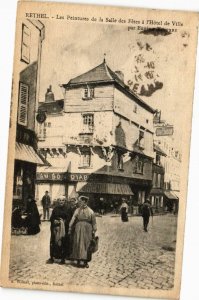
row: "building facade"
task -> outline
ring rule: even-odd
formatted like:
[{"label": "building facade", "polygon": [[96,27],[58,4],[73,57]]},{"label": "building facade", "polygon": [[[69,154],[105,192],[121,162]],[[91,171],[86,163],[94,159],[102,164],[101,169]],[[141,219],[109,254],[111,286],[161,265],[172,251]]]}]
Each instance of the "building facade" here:
[{"label": "building facade", "polygon": [[35,194],[35,188],[36,170],[37,164],[43,164],[43,159],[37,154],[37,139],[35,129],[35,118],[37,110],[38,102],[39,80],[42,43],[44,39],[44,25],[39,21],[26,19],[21,25],[21,49],[19,46],[20,53],[16,53],[20,61],[19,63],[20,69],[19,78],[17,124],[16,132],[15,155],[14,177],[13,196],[13,206],[26,206],[27,196]]},{"label": "building facade", "polygon": [[181,162],[182,158],[180,145],[174,135],[174,127],[161,120],[160,118],[155,118],[154,127],[155,133],[154,138],[155,142],[163,151],[166,155],[162,157],[162,164],[164,168],[165,172],[164,179],[164,195],[165,209],[169,211],[177,212],[178,211],[180,187]]},{"label": "building facade", "polygon": [[163,161],[164,157],[166,157],[166,153],[155,143],[154,144],[154,151],[155,155],[153,165],[153,173],[152,188],[150,194],[150,201],[154,212],[156,213],[160,213],[165,211],[166,203],[165,204],[164,184],[165,168],[164,170]]},{"label": "building facade", "polygon": [[[39,109],[47,111],[46,124],[41,125],[40,133],[45,135],[42,140],[40,136],[39,148],[41,152],[52,165],[48,169],[38,168],[37,175],[37,181],[38,185],[37,196],[40,200],[45,189],[53,189],[55,185],[60,187],[59,192],[65,193],[68,197],[72,197],[76,194],[84,194],[89,196],[91,206],[96,210],[102,202],[107,210],[119,205],[123,196],[129,203],[135,206],[142,203],[149,194],[152,186],[152,174],[154,153],[153,148],[153,121],[154,109],[139,98],[125,85],[122,72],[114,72],[107,66],[105,59],[102,64],[83,74],[72,79],[68,83],[61,85],[64,92],[64,100],[55,101],[52,95],[51,102],[47,96],[44,102]],[[52,199],[56,196],[56,192],[52,192]],[[61,109],[56,109],[58,104]]]}]

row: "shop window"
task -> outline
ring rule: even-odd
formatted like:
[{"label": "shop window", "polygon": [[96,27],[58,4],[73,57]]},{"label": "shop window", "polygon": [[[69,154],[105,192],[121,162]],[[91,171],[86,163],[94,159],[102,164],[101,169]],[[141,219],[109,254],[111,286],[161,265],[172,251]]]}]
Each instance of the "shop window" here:
[{"label": "shop window", "polygon": [[23,179],[23,169],[16,166],[15,169],[14,182],[14,186],[13,195],[15,199],[22,199],[22,195]]},{"label": "shop window", "polygon": [[83,100],[92,100],[94,97],[94,88],[92,87],[86,86],[83,91]]},{"label": "shop window", "polygon": [[22,24],[22,34],[21,51],[21,60],[28,64],[30,63],[30,29],[24,24]]},{"label": "shop window", "polygon": [[94,114],[84,114],[83,117],[83,133],[93,133],[94,129]]},{"label": "shop window", "polygon": [[28,115],[28,111],[29,93],[29,87],[28,85],[21,82],[20,81],[19,88],[19,98],[18,115],[18,123],[21,125],[27,126]]}]

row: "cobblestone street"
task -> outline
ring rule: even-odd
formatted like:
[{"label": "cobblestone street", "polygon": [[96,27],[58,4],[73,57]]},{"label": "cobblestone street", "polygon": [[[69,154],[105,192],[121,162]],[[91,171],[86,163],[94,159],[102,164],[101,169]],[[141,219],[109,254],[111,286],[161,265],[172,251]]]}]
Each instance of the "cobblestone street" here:
[{"label": "cobblestone street", "polygon": [[122,223],[119,217],[109,216],[98,217],[97,219],[99,242],[99,248],[98,252],[94,254],[89,269],[80,269],[75,267],[70,261],[66,261],[65,265],[60,265],[55,263],[51,265],[45,263],[49,256],[50,223],[44,221],[41,226],[41,232],[35,236],[12,236],[11,247],[10,274],[11,281],[39,281],[44,283],[53,282],[60,284],[72,284],[80,286],[85,285],[103,287],[114,287],[152,289],[161,289],[165,290],[173,288],[175,251],[171,251],[175,247],[177,218],[173,215],[167,215],[165,216],[154,216],[153,224],[151,219],[149,226],[149,232],[145,233],[142,228],[142,217],[130,217],[128,223]]}]

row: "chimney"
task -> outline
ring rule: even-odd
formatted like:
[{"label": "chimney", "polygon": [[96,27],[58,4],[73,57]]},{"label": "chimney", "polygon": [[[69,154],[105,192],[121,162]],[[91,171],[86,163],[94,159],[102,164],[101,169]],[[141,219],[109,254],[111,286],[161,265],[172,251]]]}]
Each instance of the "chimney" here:
[{"label": "chimney", "polygon": [[121,71],[117,70],[116,72],[115,70],[115,74],[119,77],[120,80],[124,82],[124,73]]},{"label": "chimney", "polygon": [[45,95],[45,102],[53,102],[55,100],[54,97],[54,93],[52,91],[52,86],[50,85],[48,89],[47,87],[47,91]]}]

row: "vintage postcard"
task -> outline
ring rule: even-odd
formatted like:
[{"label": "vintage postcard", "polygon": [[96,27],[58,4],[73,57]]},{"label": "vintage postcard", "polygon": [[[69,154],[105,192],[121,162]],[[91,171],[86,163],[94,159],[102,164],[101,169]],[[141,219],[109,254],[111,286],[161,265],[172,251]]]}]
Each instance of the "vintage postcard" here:
[{"label": "vintage postcard", "polygon": [[198,14],[191,12],[154,10],[46,2],[22,1],[18,3],[10,123],[8,160],[1,270],[1,286],[8,287],[116,295],[137,296],[172,299],[179,299],[181,275],[189,158],[197,37]]}]

